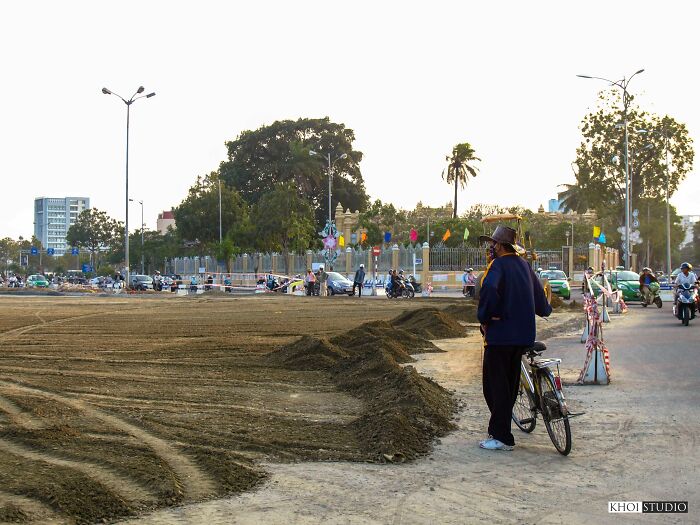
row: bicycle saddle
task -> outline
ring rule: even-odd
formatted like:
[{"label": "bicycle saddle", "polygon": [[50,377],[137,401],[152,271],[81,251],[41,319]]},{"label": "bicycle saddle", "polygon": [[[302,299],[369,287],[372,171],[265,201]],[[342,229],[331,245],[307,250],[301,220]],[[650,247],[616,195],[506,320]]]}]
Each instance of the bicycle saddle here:
[{"label": "bicycle saddle", "polygon": [[536,353],[541,353],[546,350],[547,347],[544,343],[536,340],[532,347],[525,348],[523,353],[525,354]]}]

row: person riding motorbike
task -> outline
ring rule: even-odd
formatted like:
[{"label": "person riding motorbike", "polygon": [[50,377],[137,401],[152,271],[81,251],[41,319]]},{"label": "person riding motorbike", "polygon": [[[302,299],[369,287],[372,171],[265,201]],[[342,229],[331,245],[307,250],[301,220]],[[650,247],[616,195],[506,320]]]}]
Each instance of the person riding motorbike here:
[{"label": "person riding motorbike", "polygon": [[405,285],[404,285],[402,277],[394,269],[392,273],[391,284],[391,292],[394,297],[398,297],[401,296],[402,291]]},{"label": "person riding motorbike", "polygon": [[[696,286],[698,281],[696,274],[692,270],[692,265],[686,261],[681,264],[681,271],[677,276],[674,285],[675,292],[674,295],[674,312],[678,299],[679,288],[685,284],[687,284],[691,287]],[[691,319],[695,317],[695,304],[691,308]]]},{"label": "person riding motorbike", "polygon": [[649,285],[653,282],[658,283],[658,280],[651,269],[648,267],[644,267],[639,277],[640,293],[642,297],[647,303],[651,303],[651,293]]}]

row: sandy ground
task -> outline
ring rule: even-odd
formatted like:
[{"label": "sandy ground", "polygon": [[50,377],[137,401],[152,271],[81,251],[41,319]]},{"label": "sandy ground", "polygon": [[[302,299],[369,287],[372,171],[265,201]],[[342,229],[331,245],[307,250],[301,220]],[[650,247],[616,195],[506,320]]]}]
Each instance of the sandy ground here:
[{"label": "sandy ground", "polygon": [[[261,489],[232,498],[161,511],[138,520],[142,524],[185,523],[394,523],[655,523],[699,523],[698,515],[698,420],[698,367],[691,353],[685,383],[673,383],[679,368],[654,356],[674,345],[674,359],[682,365],[695,333],[679,333],[666,312],[635,310],[606,326],[607,341],[612,353],[613,381],[609,386],[575,386],[585,355],[577,333],[549,340],[549,355],[564,358],[562,373],[571,410],[586,413],[572,420],[573,450],[567,458],[556,453],[540,419],[532,435],[516,432],[517,449],[512,453],[480,451],[476,442],[484,437],[487,413],[480,390],[481,344],[477,337],[437,342],[447,353],[422,355],[417,368],[460,396],[462,406],[458,416],[458,430],[443,438],[429,457],[404,465],[375,465],[351,463],[266,464],[271,476]],[[690,514],[607,514],[607,502],[619,500],[636,501],[667,500],[689,500]],[[636,335],[648,329],[651,333],[648,345],[638,345]],[[663,335],[655,327],[659,319],[668,324],[669,335]],[[654,360],[662,365],[641,365]]]},{"label": "sandy ground", "polygon": [[[408,457],[429,450],[432,436],[450,427],[451,395],[397,365],[412,361],[400,347],[388,347],[394,357],[378,357],[382,340],[391,329],[386,322],[374,337],[365,328],[353,336],[350,330],[367,321],[387,320],[426,306],[443,307],[455,301],[426,300],[402,301],[275,296],[241,297],[222,296],[164,297],[78,297],[0,296],[0,521],[91,523],[141,514],[153,509],[222,497],[252,488],[267,475],[261,464],[286,461],[379,460],[383,451],[397,446]],[[323,356],[303,347],[303,367],[271,358],[303,336],[330,338],[340,346],[327,347],[337,355],[350,355],[358,341],[369,342],[366,359],[355,359],[338,370],[315,366]],[[444,424],[430,427],[432,405],[419,404],[421,388],[442,406]],[[465,332],[452,318],[456,336]],[[381,398],[383,405],[375,410],[373,400]],[[402,426],[389,427],[388,419]]]}]

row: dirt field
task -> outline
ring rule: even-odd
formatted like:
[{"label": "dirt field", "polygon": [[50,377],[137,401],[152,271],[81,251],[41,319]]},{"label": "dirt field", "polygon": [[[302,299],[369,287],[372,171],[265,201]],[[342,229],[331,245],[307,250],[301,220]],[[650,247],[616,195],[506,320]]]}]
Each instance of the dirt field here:
[{"label": "dirt field", "polygon": [[[195,298],[123,297],[0,297],[0,522],[85,522],[110,521],[160,507],[205,500],[250,489],[266,477],[260,463],[307,460],[402,461],[430,451],[432,440],[452,429],[453,396],[406,364],[412,353],[438,350],[427,339],[464,336],[464,328],[442,310],[458,300],[418,300],[410,302],[348,298],[249,297],[199,297]],[[467,319],[471,313],[453,307],[452,311]]]}]

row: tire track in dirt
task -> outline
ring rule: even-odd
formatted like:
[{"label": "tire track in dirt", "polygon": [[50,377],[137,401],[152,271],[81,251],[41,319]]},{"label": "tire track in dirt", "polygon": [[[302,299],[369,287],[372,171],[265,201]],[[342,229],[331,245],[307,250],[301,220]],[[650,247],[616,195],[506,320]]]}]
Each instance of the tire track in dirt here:
[{"label": "tire track in dirt", "polygon": [[70,524],[71,522],[58,514],[47,505],[37,500],[28,497],[10,493],[0,490],[0,508],[6,505],[14,505],[28,515],[29,520],[22,523],[36,523],[58,525]]},{"label": "tire track in dirt", "polygon": [[182,484],[187,499],[205,499],[216,492],[216,487],[212,479],[207,476],[192,460],[166,441],[146,431],[115,416],[110,415],[90,406],[82,401],[55,393],[7,381],[0,380],[0,386],[22,393],[29,393],[45,397],[83,411],[84,413],[140,440],[148,446],[173,469]]},{"label": "tire track in dirt", "polygon": [[16,336],[18,336],[38,328],[45,327],[49,325],[57,325],[79,319],[104,315],[104,312],[94,312],[96,313],[85,314],[48,321],[43,320],[41,317],[35,314],[42,322],[24,326],[22,327],[0,332],[0,340],[10,339]]},{"label": "tire track in dirt", "polygon": [[8,399],[0,396],[0,411],[6,412],[14,424],[25,429],[34,430],[45,428],[46,425],[39,419],[24,410]]},{"label": "tire track in dirt", "polygon": [[65,459],[32,449],[0,438],[0,451],[34,461],[42,462],[57,466],[75,470],[100,483],[114,493],[119,495],[132,502],[144,504],[155,504],[158,500],[155,495],[132,480],[114,472],[107,468],[90,462]]},{"label": "tire track in dirt", "polygon": [[99,404],[108,401],[124,402],[130,407],[150,407],[195,409],[206,408],[218,408],[268,414],[283,417],[298,417],[318,422],[332,422],[349,423],[358,419],[360,405],[355,407],[355,411],[347,414],[341,414],[335,413],[329,416],[316,412],[312,413],[292,410],[280,410],[248,404],[247,405],[198,402],[175,401],[171,400],[134,398],[89,393],[81,394],[89,399],[95,399],[95,403]]}]

